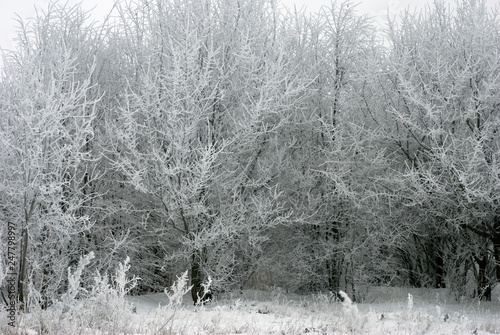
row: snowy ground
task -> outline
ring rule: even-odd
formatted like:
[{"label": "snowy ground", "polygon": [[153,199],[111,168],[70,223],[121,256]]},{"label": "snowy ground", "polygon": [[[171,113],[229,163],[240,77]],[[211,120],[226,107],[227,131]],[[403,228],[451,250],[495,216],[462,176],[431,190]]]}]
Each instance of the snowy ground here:
[{"label": "snowy ground", "polygon": [[[91,314],[80,314],[90,318],[100,315],[106,319],[104,329],[102,319],[92,321],[100,327],[101,331],[96,331],[91,328],[75,328],[71,331],[55,324],[54,318],[50,321],[50,314],[26,315],[23,320],[24,328],[10,334],[24,334],[53,333],[55,328],[59,334],[72,334],[78,329],[78,334],[500,334],[500,291],[497,287],[492,303],[470,301],[459,303],[444,290],[393,288],[369,288],[365,296],[365,303],[350,305],[347,300],[343,303],[332,300],[328,294],[321,294],[304,296],[289,294],[278,288],[270,291],[247,290],[242,293],[227,294],[219,297],[209,305],[194,307],[187,294],[180,305],[169,305],[169,298],[163,293],[126,298],[132,306],[125,304],[130,311],[123,311],[117,314],[109,310],[100,310],[93,308]],[[4,333],[9,333],[6,328],[2,328]],[[75,317],[71,323],[75,324]]]},{"label": "snowy ground", "polygon": [[[264,291],[245,291],[241,294],[225,295],[209,305],[194,308],[187,298],[180,309],[175,312],[158,306],[167,306],[168,300],[163,293],[130,298],[144,325],[148,324],[161,333],[200,334],[366,334],[500,334],[500,306],[499,295],[495,293],[494,302],[468,302],[456,303],[446,290],[425,290],[390,288],[371,288],[365,296],[366,303],[350,305],[334,301],[327,295],[300,296],[286,293],[279,289],[268,292]],[[163,320],[164,328],[158,330],[159,320]]]}]

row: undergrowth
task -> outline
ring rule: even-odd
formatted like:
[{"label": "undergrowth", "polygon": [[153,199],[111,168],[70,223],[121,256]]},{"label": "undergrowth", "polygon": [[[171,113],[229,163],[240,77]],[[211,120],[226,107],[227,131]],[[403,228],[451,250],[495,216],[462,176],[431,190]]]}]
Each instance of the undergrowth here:
[{"label": "undergrowth", "polygon": [[[452,334],[500,334],[499,314],[486,309],[482,306],[475,309],[461,305],[451,307],[437,298],[431,301],[423,300],[413,289],[405,299],[398,298],[393,301],[359,305],[353,302],[347,294],[341,291],[338,295],[330,293],[305,296],[293,296],[277,290],[268,292],[250,291],[236,296],[229,294],[207,305],[199,304],[195,306],[184,301],[184,297],[191,289],[187,271],[180,275],[171,287],[164,289],[163,303],[149,313],[135,314],[133,304],[125,296],[137,284],[138,278],[128,279],[126,274],[130,266],[128,259],[119,264],[113,276],[94,273],[92,284],[84,288],[81,275],[94,256],[90,254],[81,259],[75,270],[68,269],[68,289],[52,307],[47,309],[34,309],[26,316],[20,315],[18,328],[6,327],[5,323],[0,323],[0,333],[5,334],[142,334],[146,335],[197,334],[308,334]],[[210,281],[204,284],[209,288]]]}]

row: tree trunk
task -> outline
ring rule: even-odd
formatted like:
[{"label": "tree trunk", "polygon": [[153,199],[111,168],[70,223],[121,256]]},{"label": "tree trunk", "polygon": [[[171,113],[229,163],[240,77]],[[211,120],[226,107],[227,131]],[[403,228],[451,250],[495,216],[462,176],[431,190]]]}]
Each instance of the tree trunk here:
[{"label": "tree trunk", "polygon": [[201,258],[200,252],[198,250],[194,250],[192,255],[191,274],[191,286],[192,284],[191,293],[193,302],[196,304],[198,303],[198,295],[200,291],[202,288],[202,281],[200,268]]},{"label": "tree trunk", "polygon": [[340,266],[338,263],[337,259],[333,258],[331,259],[326,261],[326,266],[328,285],[328,289],[333,293],[337,294],[340,288]]},{"label": "tree trunk", "polygon": [[494,247],[493,254],[494,252],[495,270],[496,283],[500,282],[500,237],[497,237],[494,241]]},{"label": "tree trunk", "polygon": [[[452,270],[452,274],[450,286],[455,292],[457,301],[460,301],[462,297],[467,296],[467,276],[470,268],[474,266],[472,260],[468,257],[459,257],[453,261],[455,267],[453,272]],[[454,248],[454,251],[458,253],[457,248]]]},{"label": "tree trunk", "polygon": [[487,301],[491,301],[491,296],[492,292],[487,272],[488,258],[486,254],[481,257],[476,257],[476,261],[478,266],[477,291],[478,297],[482,300]]},{"label": "tree trunk", "polygon": [[495,216],[494,223],[494,232],[491,239],[493,244],[493,252],[495,264],[495,272],[496,282],[500,282],[500,216]]},{"label": "tree trunk", "polygon": [[26,267],[27,261],[28,239],[28,232],[27,227],[22,229],[22,240],[20,256],[19,270],[18,285],[18,299],[21,304],[21,308],[23,309],[27,308],[26,304],[27,296],[25,290],[25,283]]},{"label": "tree trunk", "polygon": [[435,255],[435,267],[436,265],[435,272],[435,288],[446,288],[445,277],[444,260],[442,256],[441,252],[437,251]]}]

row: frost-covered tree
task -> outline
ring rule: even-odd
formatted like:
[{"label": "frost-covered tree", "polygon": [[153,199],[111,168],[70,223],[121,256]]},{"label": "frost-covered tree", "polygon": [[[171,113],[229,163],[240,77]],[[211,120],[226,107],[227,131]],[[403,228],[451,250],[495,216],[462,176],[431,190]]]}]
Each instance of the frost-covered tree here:
[{"label": "frost-covered tree", "polygon": [[272,1],[207,1],[180,3],[171,1],[157,2],[141,1],[139,10],[123,7],[121,11],[127,37],[133,40],[129,51],[136,70],[124,92],[125,98],[115,113],[116,119],[108,126],[114,130],[113,165],[127,177],[126,183],[142,198],[134,200],[134,207],[139,208],[148,216],[145,222],[155,241],[148,240],[166,260],[164,271],[189,266],[194,301],[203,281],[210,275],[216,288],[223,289],[246,282],[254,272],[256,261],[265,256],[260,246],[268,239],[265,232],[284,222],[288,212],[282,205],[277,177],[281,167],[279,132],[287,123],[307,84],[296,73],[283,46],[280,14]]},{"label": "frost-covered tree", "polygon": [[[487,9],[484,1],[460,1],[452,11],[439,2],[421,12],[404,14],[400,25],[392,25],[389,34],[391,45],[387,66],[388,90],[385,112],[380,114],[380,124],[388,136],[387,142],[399,156],[399,171],[388,185],[402,194],[401,201],[422,225],[408,242],[417,246],[417,253],[410,256],[411,272],[424,263],[419,272],[437,277],[430,282],[438,286],[445,284],[444,277],[446,273],[454,288],[464,295],[457,274],[464,278],[468,270],[476,271],[477,294],[487,299],[491,298],[491,288],[500,278],[499,260],[500,230],[498,199],[499,176],[498,171],[499,81],[500,65],[498,57],[500,42],[498,14]],[[419,281],[425,285],[426,278]]]},{"label": "frost-covered tree", "polygon": [[100,177],[93,168],[97,159],[90,145],[94,137],[95,108],[98,98],[89,94],[92,90],[91,77],[94,71],[93,58],[82,59],[83,54],[80,49],[86,46],[87,36],[93,29],[83,23],[87,15],[77,7],[69,8],[49,6],[48,11],[25,24],[21,21],[17,50],[8,53],[4,60],[4,69],[0,86],[0,116],[1,145],[0,158],[1,220],[15,225],[19,253],[18,290],[19,301],[26,307],[32,302],[46,305],[59,295],[65,284],[67,267],[78,259],[83,251],[77,242],[79,235],[87,233],[93,224],[89,211],[92,201],[97,195],[88,185]]},{"label": "frost-covered tree", "polygon": [[[354,299],[361,298],[363,284],[408,284],[416,286],[450,287],[462,296],[468,274],[475,274],[477,295],[487,298],[500,275],[498,140],[499,62],[500,41],[498,17],[480,1],[462,1],[452,10],[439,3],[421,12],[404,14],[399,25],[389,21],[387,41],[380,41],[369,18],[358,14],[353,3],[336,1],[312,14],[281,10],[274,0],[206,0],[200,1],[134,0],[117,2],[115,15],[101,24],[89,22],[81,8],[55,5],[20,27],[18,50],[6,53],[0,89],[0,220],[16,225],[19,250],[19,300],[47,304],[64,292],[67,282],[67,266],[75,266],[82,254],[95,254],[91,267],[105,273],[129,255],[132,274],[142,278],[135,292],[160,291],[188,268],[195,303],[206,279],[218,290],[275,285],[298,291],[324,290],[348,292]],[[6,237],[6,223],[0,235]]]},{"label": "frost-covered tree", "polygon": [[[356,90],[362,88],[370,57],[375,57],[375,34],[368,18],[357,13],[355,5],[349,2],[332,2],[330,6],[323,7],[320,13],[306,17],[297,14],[289,28],[295,38],[291,48],[295,50],[296,59],[303,76],[311,78],[310,93],[303,105],[303,110],[289,127],[293,142],[283,180],[288,180],[287,201],[302,216],[297,216],[293,229],[289,230],[287,239],[283,239],[284,246],[280,253],[283,259],[280,271],[286,271],[297,281],[288,283],[289,287],[304,290],[326,289],[336,292],[341,288],[351,291],[362,280],[354,280],[356,268],[363,268],[367,262],[361,258],[360,248],[352,245],[365,245],[366,232],[363,227],[365,222],[371,222],[368,213],[370,205],[360,211],[357,191],[363,190],[363,186],[369,182],[366,178],[367,167],[361,163],[362,158],[363,135],[352,122],[356,120],[363,102]],[[294,261],[286,261],[292,253]],[[301,274],[293,276],[292,272]],[[367,270],[365,280],[369,275]]]}]

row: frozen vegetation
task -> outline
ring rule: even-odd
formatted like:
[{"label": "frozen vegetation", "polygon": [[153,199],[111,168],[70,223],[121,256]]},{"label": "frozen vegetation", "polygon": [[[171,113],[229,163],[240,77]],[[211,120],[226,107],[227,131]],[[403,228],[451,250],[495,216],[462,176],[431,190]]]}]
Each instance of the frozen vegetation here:
[{"label": "frozen vegetation", "polygon": [[389,18],[383,28],[358,11],[354,2],[335,0],[315,13],[285,9],[275,0],[118,0],[110,15],[96,22],[80,6],[51,1],[32,18],[17,20],[18,36],[15,50],[1,50],[3,65],[0,75],[0,275],[1,331],[5,333],[74,334],[331,333],[466,334],[499,332],[500,220],[500,7],[488,6],[485,0],[457,0],[453,6],[441,1]]},{"label": "frozen vegetation", "polygon": [[186,295],[189,288],[187,284],[187,272],[172,287],[164,292],[139,296],[123,296],[125,282],[123,277],[110,286],[103,284],[100,278],[96,278],[97,289],[85,298],[69,301],[65,297],[62,303],[45,310],[36,310],[23,315],[18,326],[14,328],[3,325],[1,329],[5,334],[186,334],[500,334],[500,292],[493,292],[494,299],[490,302],[466,299],[457,303],[446,289],[423,289],[380,287],[365,288],[361,303],[354,303],[342,290],[338,297],[330,293],[322,293],[303,295],[288,293],[283,288],[275,287],[262,290],[248,290],[221,294],[209,303],[195,306]]}]

